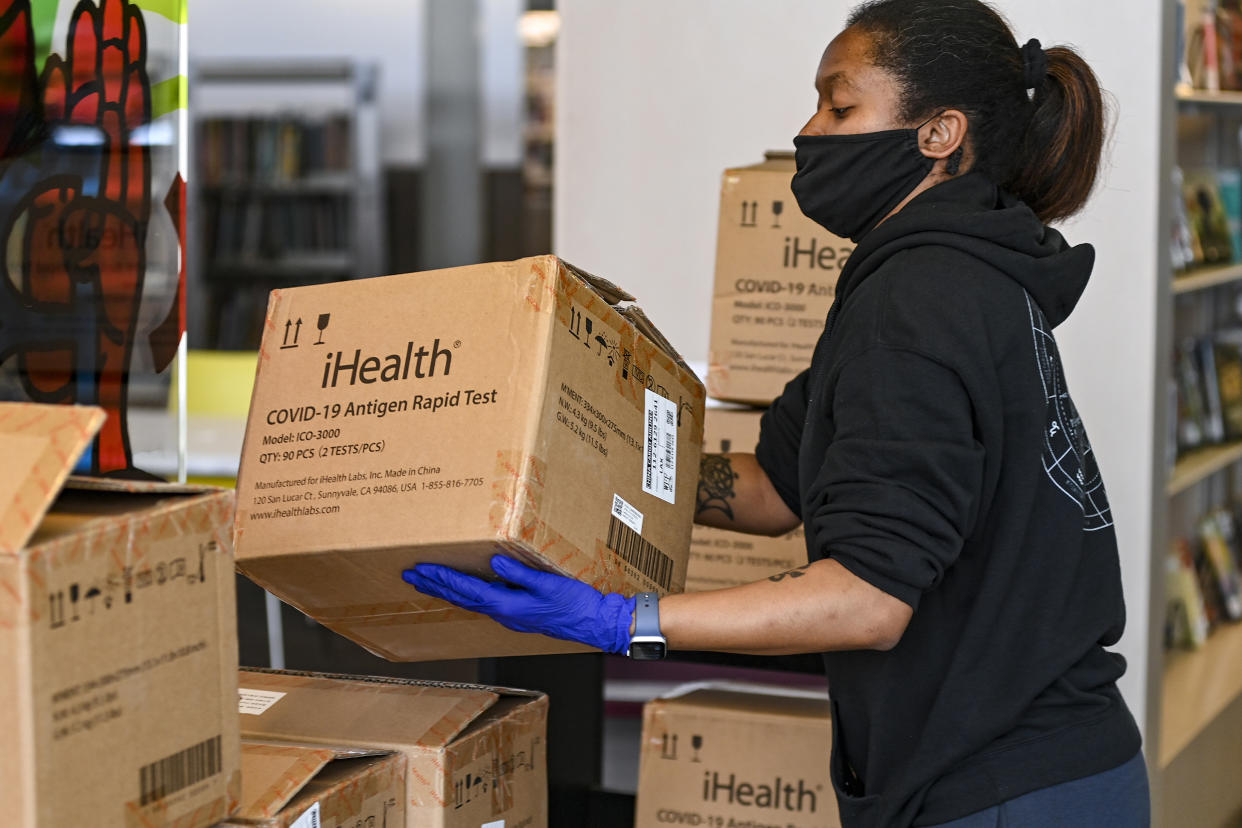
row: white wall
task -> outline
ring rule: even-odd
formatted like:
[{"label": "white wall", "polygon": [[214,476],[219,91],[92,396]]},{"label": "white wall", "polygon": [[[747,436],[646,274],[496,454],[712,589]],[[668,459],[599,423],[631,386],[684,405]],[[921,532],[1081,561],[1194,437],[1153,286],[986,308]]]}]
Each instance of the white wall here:
[{"label": "white wall", "polygon": [[189,52],[191,63],[200,60],[290,58],[351,58],[376,61],[380,64],[379,99],[383,161],[387,164],[417,166],[425,159],[425,0],[245,0],[208,0],[189,4]]},{"label": "white wall", "polygon": [[[706,361],[720,172],[726,167],[759,161],[765,149],[791,148],[791,138],[811,114],[815,101],[812,80],[821,52],[840,27],[852,3],[840,0],[630,0],[623,4],[591,0],[561,0],[562,24],[558,58],[558,126],[555,247],[558,253],[629,288],[690,361]],[[1003,0],[997,4],[1009,15],[1020,44],[1033,35],[1046,45],[1070,42],[1082,51],[1116,101],[1117,125],[1101,186],[1087,212],[1065,230],[1072,241],[1091,241],[1099,252],[1095,275],[1075,315],[1058,331],[1072,391],[1089,430],[1107,482],[1121,545],[1129,621],[1120,649],[1131,662],[1122,687],[1140,723],[1145,722],[1145,691],[1152,418],[1157,269],[1156,261],[1161,15],[1159,0]]]}]

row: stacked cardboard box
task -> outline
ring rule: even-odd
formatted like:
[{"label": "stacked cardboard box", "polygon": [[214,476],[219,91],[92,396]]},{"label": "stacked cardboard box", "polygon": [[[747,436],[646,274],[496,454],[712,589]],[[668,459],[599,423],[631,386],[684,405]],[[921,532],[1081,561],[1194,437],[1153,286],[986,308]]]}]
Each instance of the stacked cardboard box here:
[{"label": "stacked cardboard box", "polygon": [[801,213],[792,195],[790,182],[795,169],[792,152],[769,152],[762,163],[724,171],[720,204],[707,388],[712,398],[765,407],[778,396],[786,383],[808,366],[834,296],[837,277],[853,249],[853,243],[832,235]]},{"label": "stacked cardboard box", "polygon": [[[725,170],[722,181],[707,384],[711,398],[736,404],[732,407],[708,405],[704,431],[704,452],[752,451],[757,442],[761,412],[781,393],[786,383],[808,366],[834,296],[837,277],[853,249],[852,242],[833,236],[800,213],[789,186],[795,168],[792,153],[769,152],[760,164]],[[807,557],[801,529],[775,539],[695,526],[686,590],[705,590],[744,584],[806,563]]]},{"label": "stacked cardboard box", "polygon": [[654,828],[671,824],[737,826],[781,826],[785,828],[838,828],[840,822],[829,772],[829,755],[832,737],[828,698],[777,687],[691,687],[648,702],[644,707],[635,827]]},{"label": "stacked cardboard box", "polygon": [[614,592],[683,590],[698,474],[705,395],[703,386],[622,289],[549,256],[525,260],[273,291],[240,465],[235,539],[239,569],[256,582],[325,625],[389,660],[428,660],[576,651],[587,648],[537,635],[512,632],[485,617],[419,594],[401,580],[401,571],[418,562],[438,562],[490,578],[489,559],[496,551]]},{"label": "stacked cardboard box", "polygon": [[21,826],[207,826],[231,814],[239,799],[236,626],[233,563],[229,534],[233,503],[232,492],[164,484],[69,478],[68,474],[105,420],[96,408],[0,403],[0,455],[5,461],[0,483],[0,734],[0,797],[10,824]]},{"label": "stacked cardboard box", "polygon": [[[317,764],[350,751],[394,754],[399,764],[357,768],[352,785],[369,784],[364,802],[353,802],[358,815],[324,824],[366,824],[428,828],[471,828],[509,825],[536,828],[547,825],[546,730],[548,699],[541,693],[481,686],[270,671],[242,671],[240,678],[241,733],[246,739],[279,745],[306,745],[327,748],[314,756]],[[260,799],[273,777],[271,771],[243,779],[243,796],[250,803]],[[316,800],[326,812],[330,804],[311,791],[283,810],[299,819]],[[343,769],[335,778],[344,783],[349,777]],[[320,794],[331,794],[330,786],[320,785]],[[366,823],[366,815],[378,817]]]},{"label": "stacked cardboard box", "polygon": [[496,550],[608,590],[676,592],[684,586],[706,398],[703,386],[624,290],[549,256],[508,263],[273,292],[249,417],[234,522],[234,493],[205,488],[65,479],[104,418],[98,410],[56,406],[0,405],[0,452],[11,468],[0,484],[0,587],[13,598],[0,603],[0,727],[13,738],[0,759],[0,797],[20,826],[141,825],[197,828],[218,823],[306,828],[326,824],[424,825],[439,828],[547,824],[546,695],[495,688],[268,672],[242,672],[239,714],[233,547],[241,549],[237,567],[271,591],[376,653],[399,661],[583,650],[577,645],[508,631],[488,619],[422,596],[401,581],[400,572],[419,561],[435,561],[484,575]]},{"label": "stacked cardboard box", "polygon": [[[686,581],[686,591],[703,591],[745,584],[804,565],[807,561],[804,533],[801,526],[786,534],[776,537],[753,535],[697,525],[693,529]],[[746,452],[753,451],[758,439],[762,409],[739,407],[709,407],[706,414],[704,451],[710,453]]]},{"label": "stacked cardboard box", "polygon": [[260,826],[264,828],[317,828],[321,826],[372,825],[378,828],[402,828],[406,825],[404,805],[406,759],[397,752],[354,747],[319,747],[274,741],[243,740],[241,745],[242,801],[237,813],[221,826]]}]

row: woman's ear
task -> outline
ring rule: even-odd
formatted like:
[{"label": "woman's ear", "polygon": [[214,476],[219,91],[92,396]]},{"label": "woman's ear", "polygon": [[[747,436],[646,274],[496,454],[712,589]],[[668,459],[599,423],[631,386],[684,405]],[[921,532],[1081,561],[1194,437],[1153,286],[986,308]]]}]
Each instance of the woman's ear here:
[{"label": "woman's ear", "polygon": [[964,113],[955,109],[947,109],[929,121],[919,130],[919,148],[924,156],[938,160],[947,158],[963,146],[966,137],[968,122]]}]

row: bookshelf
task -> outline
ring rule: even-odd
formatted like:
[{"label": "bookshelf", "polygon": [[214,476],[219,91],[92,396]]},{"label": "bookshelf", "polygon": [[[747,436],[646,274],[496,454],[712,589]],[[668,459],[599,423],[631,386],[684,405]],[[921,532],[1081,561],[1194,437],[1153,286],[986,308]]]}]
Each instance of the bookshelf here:
[{"label": "bookshelf", "polygon": [[[1153,515],[1146,744],[1154,798],[1154,825],[1231,825],[1242,812],[1242,790],[1235,782],[1242,774],[1242,754],[1232,748],[1242,704],[1242,623],[1221,622],[1197,650],[1166,649],[1163,635],[1168,602],[1165,563],[1176,538],[1195,538],[1197,521],[1214,507],[1238,501],[1242,476],[1242,440],[1191,450],[1168,464],[1161,449],[1172,436],[1164,428],[1156,437],[1156,482]],[[1223,262],[1174,273],[1172,241],[1162,239],[1160,314],[1157,333],[1157,407],[1162,403],[1160,395],[1176,377],[1172,353],[1191,337],[1210,336],[1225,328],[1242,328],[1242,261]],[[1162,172],[1169,211],[1184,194],[1176,191],[1173,169],[1237,170],[1241,168],[1242,92],[1167,91]],[[1166,40],[1179,37],[1171,15],[1166,18]],[[1185,19],[1202,19],[1194,8]]]},{"label": "bookshelf", "polygon": [[229,350],[257,349],[268,294],[273,288],[381,274],[384,270],[375,66],[355,61],[254,61],[194,65],[192,72],[194,99],[191,279],[199,297],[196,347]]}]

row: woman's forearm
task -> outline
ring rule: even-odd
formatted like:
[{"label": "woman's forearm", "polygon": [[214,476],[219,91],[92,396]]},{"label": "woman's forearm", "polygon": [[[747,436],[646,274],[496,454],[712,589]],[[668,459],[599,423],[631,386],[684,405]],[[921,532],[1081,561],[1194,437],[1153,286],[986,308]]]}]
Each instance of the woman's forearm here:
[{"label": "woman's forearm", "polygon": [[660,599],[660,624],[670,649],[727,652],[762,655],[782,655],[858,649],[891,649],[900,639],[913,613],[908,605],[859,578],[836,561],[825,559],[754,583],[713,591],[670,595]]}]

